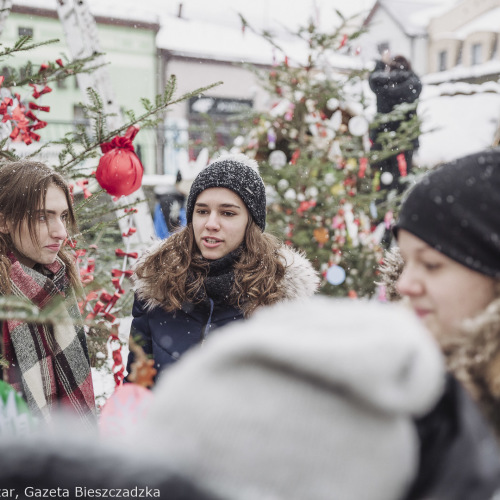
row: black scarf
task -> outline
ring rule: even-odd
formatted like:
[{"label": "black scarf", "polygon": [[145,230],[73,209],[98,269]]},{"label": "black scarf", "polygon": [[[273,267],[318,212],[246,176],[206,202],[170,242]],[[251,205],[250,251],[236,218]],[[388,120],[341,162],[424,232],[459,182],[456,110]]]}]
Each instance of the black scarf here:
[{"label": "black scarf", "polygon": [[232,290],[235,282],[234,269],[234,265],[239,259],[241,255],[241,247],[219,259],[213,260],[205,260],[208,264],[208,273],[205,282],[205,298],[209,298],[213,300],[215,304],[229,303]]}]

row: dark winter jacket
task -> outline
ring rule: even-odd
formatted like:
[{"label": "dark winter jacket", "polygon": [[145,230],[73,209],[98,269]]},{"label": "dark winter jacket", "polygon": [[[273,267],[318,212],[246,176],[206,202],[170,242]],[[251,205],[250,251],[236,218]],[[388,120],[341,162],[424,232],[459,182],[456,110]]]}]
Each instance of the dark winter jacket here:
[{"label": "dark winter jacket", "polygon": [[[404,103],[414,103],[418,98],[422,89],[422,85],[418,76],[412,71],[396,69],[387,70],[381,68],[380,61],[369,76],[369,83],[371,90],[375,93],[377,100],[377,112],[385,114],[390,113],[398,105]],[[371,139],[375,140],[378,134],[384,130],[391,131],[396,131],[402,122],[398,120],[382,125],[377,129],[371,131]],[[408,121],[415,115],[416,111],[409,111],[406,116]],[[418,138],[414,142],[414,149],[418,148]]]},{"label": "dark winter jacket", "polygon": [[[180,311],[166,312],[161,306],[155,295],[156,290],[151,288],[139,279],[136,283],[136,292],[133,310],[133,319],[131,329],[131,336],[143,349],[147,355],[151,355],[155,362],[155,367],[159,374],[164,368],[173,363],[184,353],[195,345],[203,342],[205,338],[215,330],[224,326],[231,322],[243,319],[243,312],[234,306],[216,303],[210,298],[199,304],[185,303]],[[317,289],[319,282],[318,276],[311,264],[304,256],[289,248],[283,246],[281,253],[286,266],[282,289],[283,295],[281,301],[307,297],[313,295]],[[131,364],[134,360],[134,354],[130,353],[126,370],[130,373]],[[148,255],[161,251],[164,242],[160,242]]]},{"label": "dark winter jacket", "polygon": [[418,500],[435,498],[441,500],[490,500],[500,493],[500,452],[492,430],[484,419],[476,405],[455,378],[449,374],[445,390],[437,405],[425,416],[416,420],[416,424],[420,442],[420,464],[417,476],[405,500]]}]

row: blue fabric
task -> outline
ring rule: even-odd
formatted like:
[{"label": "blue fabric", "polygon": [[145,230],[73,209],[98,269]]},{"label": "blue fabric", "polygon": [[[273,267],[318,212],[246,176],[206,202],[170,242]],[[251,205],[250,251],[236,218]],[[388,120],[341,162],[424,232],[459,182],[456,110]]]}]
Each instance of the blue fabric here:
[{"label": "blue fabric", "polygon": [[[234,321],[243,319],[243,312],[234,307],[225,305],[214,305],[212,300],[207,304],[187,304],[180,310],[170,313],[159,307],[146,311],[144,303],[136,298],[133,307],[133,318],[130,335],[155,362],[155,367],[158,372],[157,377],[168,366],[174,363],[188,350],[201,342],[216,329]],[[127,370],[130,374],[131,363],[135,360],[132,352],[128,356]]]},{"label": "blue fabric", "polygon": [[[161,207],[160,203],[156,203],[154,213],[154,225],[156,236],[161,239],[167,239],[170,235]],[[187,223],[186,215],[186,211],[185,207],[181,207],[179,215],[179,219],[182,227],[184,227]]]},{"label": "blue fabric", "polygon": [[157,238],[163,239],[167,238],[169,234],[168,231],[164,216],[163,215],[160,204],[156,202],[154,213],[154,226]]}]

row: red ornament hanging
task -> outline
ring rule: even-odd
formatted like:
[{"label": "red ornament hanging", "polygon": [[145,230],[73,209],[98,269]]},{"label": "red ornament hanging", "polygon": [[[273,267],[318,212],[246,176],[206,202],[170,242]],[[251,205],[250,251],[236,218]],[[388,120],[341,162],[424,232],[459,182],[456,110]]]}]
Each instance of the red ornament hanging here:
[{"label": "red ornament hanging", "polygon": [[406,177],[407,175],[407,166],[406,159],[403,152],[397,155],[398,168],[401,176],[402,177]]},{"label": "red ornament hanging", "polygon": [[107,191],[111,196],[126,196],[136,191],[141,186],[144,169],[142,164],[135,152],[132,141],[140,128],[136,126],[131,126],[127,130],[124,136],[115,137],[111,142],[101,144],[101,151],[104,153],[100,160],[96,173],[96,178],[101,187]]}]

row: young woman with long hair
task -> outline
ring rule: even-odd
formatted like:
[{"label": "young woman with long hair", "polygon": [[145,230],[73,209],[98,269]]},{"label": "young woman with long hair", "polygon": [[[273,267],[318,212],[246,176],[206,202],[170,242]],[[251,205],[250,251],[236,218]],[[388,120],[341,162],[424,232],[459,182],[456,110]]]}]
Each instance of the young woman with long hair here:
[{"label": "young woman with long hair", "polygon": [[15,318],[4,320],[2,324],[2,352],[8,366],[3,369],[3,378],[22,394],[33,414],[50,421],[53,409],[59,408],[76,412],[86,423],[95,421],[95,401],[87,346],[76,297],[82,290],[74,257],[64,246],[69,230],[75,230],[76,224],[69,187],[61,175],[41,162],[23,160],[0,165],[0,295],[11,295],[25,300],[41,311],[54,305],[58,318],[55,322],[31,323]]},{"label": "young woman with long hair", "polygon": [[[134,305],[131,335],[154,360],[154,365],[158,372],[177,360],[189,348],[204,341],[211,331],[233,321],[249,317],[260,307],[313,295],[318,286],[319,278],[309,261],[301,254],[284,245],[275,237],[265,232],[266,210],[265,186],[259,174],[257,162],[244,155],[222,155],[205,168],[193,182],[187,202],[187,226],[157,244],[139,260],[135,268],[136,299]],[[128,365],[129,372],[135,356],[131,353]]]}]

